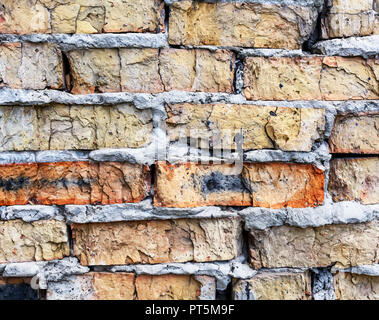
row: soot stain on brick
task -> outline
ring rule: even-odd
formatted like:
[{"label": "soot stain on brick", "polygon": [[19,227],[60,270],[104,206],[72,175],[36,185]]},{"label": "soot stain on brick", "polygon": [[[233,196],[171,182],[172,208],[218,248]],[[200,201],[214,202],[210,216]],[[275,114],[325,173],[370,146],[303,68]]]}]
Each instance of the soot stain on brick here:
[{"label": "soot stain on brick", "polygon": [[[55,180],[44,179],[33,180],[33,184],[40,187],[66,187],[75,185],[81,188],[90,188],[92,183],[96,183],[98,179],[67,179],[63,178]],[[32,185],[32,181],[27,177],[22,176],[15,178],[10,178],[8,179],[0,178],[0,189],[8,192],[12,191],[16,191],[30,187]]]},{"label": "soot stain on brick", "polygon": [[244,186],[241,179],[240,175],[227,175],[217,171],[207,175],[201,176],[201,191],[203,194],[218,193],[229,191],[235,191],[240,192],[245,190]]},{"label": "soot stain on brick", "polygon": [[4,284],[6,285],[0,285],[0,300],[38,300],[38,293],[37,291],[32,289],[29,284],[22,284],[10,285]]},{"label": "soot stain on brick", "polygon": [[0,178],[0,188],[6,191],[16,191],[20,189],[27,188],[30,184],[30,178],[21,176],[20,176],[16,178],[3,179],[5,178]]}]

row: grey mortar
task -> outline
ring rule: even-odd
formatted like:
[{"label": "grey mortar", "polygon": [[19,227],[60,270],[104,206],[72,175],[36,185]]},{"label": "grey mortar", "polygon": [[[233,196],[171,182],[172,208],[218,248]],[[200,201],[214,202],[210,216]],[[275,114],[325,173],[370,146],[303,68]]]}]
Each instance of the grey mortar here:
[{"label": "grey mortar", "polygon": [[314,300],[335,300],[335,296],[333,280],[333,276],[331,272],[326,268],[313,268],[312,271],[312,292]]},{"label": "grey mortar", "polygon": [[365,58],[374,57],[379,57],[379,35],[372,35],[374,36],[358,37],[353,37],[341,39],[336,39],[321,41],[317,43],[313,46],[312,51],[317,54],[321,54],[331,56],[361,56]]}]

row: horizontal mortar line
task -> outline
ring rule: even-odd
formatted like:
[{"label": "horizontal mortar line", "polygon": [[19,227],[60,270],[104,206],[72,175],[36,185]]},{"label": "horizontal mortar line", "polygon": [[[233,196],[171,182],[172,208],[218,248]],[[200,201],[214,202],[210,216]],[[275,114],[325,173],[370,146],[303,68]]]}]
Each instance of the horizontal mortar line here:
[{"label": "horizontal mortar line", "polygon": [[323,205],[315,207],[297,208],[290,208],[272,209],[257,207],[248,207],[237,212],[243,219],[246,230],[262,230],[273,227],[277,227],[285,225],[290,226],[304,228],[310,228],[321,227],[327,225],[341,225],[365,223],[379,219],[379,204],[375,204],[365,205],[355,201],[349,201],[333,202],[327,192]]},{"label": "horizontal mortar line", "polygon": [[123,34],[30,34],[26,35],[6,34],[0,34],[0,42],[21,42],[44,43],[54,43],[60,46],[65,50],[81,49],[102,48],[161,48],[168,47],[168,37],[166,33],[127,33]]},{"label": "horizontal mortar line", "polygon": [[138,203],[129,203],[105,205],[66,205],[62,206],[32,205],[0,206],[0,221],[7,221],[21,219],[27,222],[54,219],[64,221],[69,224],[76,223],[100,223],[157,220],[196,219],[240,218],[246,230],[261,230],[272,227],[286,225],[305,228],[310,227],[316,227],[333,224],[349,224],[364,223],[379,219],[379,204],[365,205],[352,201],[333,202],[327,199],[324,204],[317,207],[272,209],[260,207],[208,206],[189,208],[177,208],[153,207],[152,198],[148,198]]},{"label": "horizontal mortar line", "polygon": [[[157,157],[155,152],[158,145],[151,143],[150,145],[140,148],[108,148],[93,150],[50,150],[28,151],[0,151],[0,164],[46,163],[51,162],[70,162],[85,161],[106,162],[110,161],[119,162],[125,162],[152,165],[157,161],[167,161],[172,163],[197,162],[204,164],[219,161],[225,161],[234,162],[239,160],[239,156],[237,152],[233,152],[225,156],[220,157],[205,155],[206,154],[195,155],[200,149],[192,148],[188,147],[187,150],[194,155],[186,156],[183,152],[183,146],[174,144],[168,144],[168,153],[163,159]],[[243,163],[275,161],[302,163],[311,163],[328,162],[330,158],[329,149],[325,142],[313,151],[285,151],[277,149],[244,150],[242,154]]]},{"label": "horizontal mortar line", "polygon": [[379,157],[379,153],[375,152],[377,153],[330,153],[331,157],[331,160],[336,159],[347,159],[366,158],[374,158]]},{"label": "horizontal mortar line", "polygon": [[[313,7],[319,7],[321,11],[321,9],[324,3],[324,0],[210,0],[207,2],[218,3],[247,3],[268,4],[274,4],[286,6],[291,5],[306,7],[310,6]],[[182,0],[164,0],[165,4],[167,5],[171,5]]]},{"label": "horizontal mortar line", "polygon": [[328,100],[247,100],[243,94],[199,92],[180,91],[176,90],[154,94],[148,93],[133,93],[129,92],[107,93],[103,93],[76,95],[64,91],[54,90],[40,90],[20,89],[0,88],[0,105],[12,105],[16,104],[23,105],[47,105],[53,103],[80,105],[108,105],[124,103],[133,103],[138,109],[153,109],[162,110],[162,104],[166,103],[171,104],[189,102],[201,104],[210,104],[221,103],[272,106],[286,106],[300,108],[307,108],[311,107],[324,108],[327,106],[334,107],[341,109],[348,109],[350,105],[366,107],[366,105],[371,105],[374,110],[379,108],[379,100]]},{"label": "horizontal mortar line", "polygon": [[145,274],[158,275],[166,274],[209,275],[214,277],[218,280],[229,282],[231,277],[243,279],[252,277],[257,274],[256,270],[252,269],[250,265],[246,263],[246,256],[240,256],[231,260],[221,261],[197,262],[178,262],[154,264],[105,265],[97,266],[85,266],[81,265],[76,257],[71,256],[60,260],[31,262],[19,262],[4,264],[0,264],[0,275],[7,277],[31,277],[37,275],[47,276],[47,282],[64,280],[67,276],[85,274],[91,272],[100,272],[104,271],[113,273],[122,272],[132,272],[139,275]]},{"label": "horizontal mortar line", "polygon": [[31,34],[27,35],[5,34],[0,34],[0,42],[7,42],[54,43],[68,51],[77,49],[126,48],[157,48],[200,49],[214,51],[219,49],[232,51],[242,58],[253,56],[272,57],[322,57],[326,55],[339,56],[362,56],[366,57],[379,55],[379,35],[375,35],[363,37],[358,37],[342,38],[323,40],[316,42],[312,47],[312,52],[304,51],[302,49],[292,50],[272,48],[258,48],[237,46],[221,45],[174,45],[169,43],[167,33],[127,33],[125,34]]},{"label": "horizontal mortar line", "polygon": [[312,48],[314,52],[318,52],[323,55],[334,56],[357,56],[370,57],[379,55],[379,35],[370,35],[372,36],[358,37],[354,37],[342,38],[323,40],[315,43]]},{"label": "horizontal mortar line", "polygon": [[333,267],[331,270],[332,273],[341,272],[359,274],[371,276],[379,276],[379,264],[372,264],[370,265],[364,265],[356,266],[348,268],[343,268]]}]

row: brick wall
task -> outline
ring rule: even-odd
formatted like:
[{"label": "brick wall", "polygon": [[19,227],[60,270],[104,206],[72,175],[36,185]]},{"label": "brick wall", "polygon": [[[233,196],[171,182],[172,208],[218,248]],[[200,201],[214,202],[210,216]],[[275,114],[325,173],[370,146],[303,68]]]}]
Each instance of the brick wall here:
[{"label": "brick wall", "polygon": [[242,0],[238,1],[142,0],[0,0],[0,299],[186,299],[298,299],[302,300],[379,299],[379,2],[375,0]]}]

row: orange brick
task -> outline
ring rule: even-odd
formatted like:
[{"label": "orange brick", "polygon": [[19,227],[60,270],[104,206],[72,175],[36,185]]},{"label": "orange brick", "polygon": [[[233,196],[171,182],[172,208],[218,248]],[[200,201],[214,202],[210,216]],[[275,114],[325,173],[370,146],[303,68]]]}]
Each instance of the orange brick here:
[{"label": "orange brick", "polygon": [[158,206],[171,207],[189,207],[218,205],[225,206],[252,206],[273,208],[290,207],[313,207],[322,204],[324,199],[324,172],[313,165],[275,162],[267,163],[245,163],[241,174],[232,173],[232,165],[223,164],[211,165],[189,163],[181,164],[170,164],[163,162],[157,162],[154,205]]},{"label": "orange brick", "polygon": [[0,165],[0,205],[49,204],[63,205],[68,204],[110,204],[115,203],[138,202],[144,199],[150,188],[150,179],[149,170],[146,166],[112,162],[101,163],[85,162],[63,162],[59,163],[17,164]]}]

